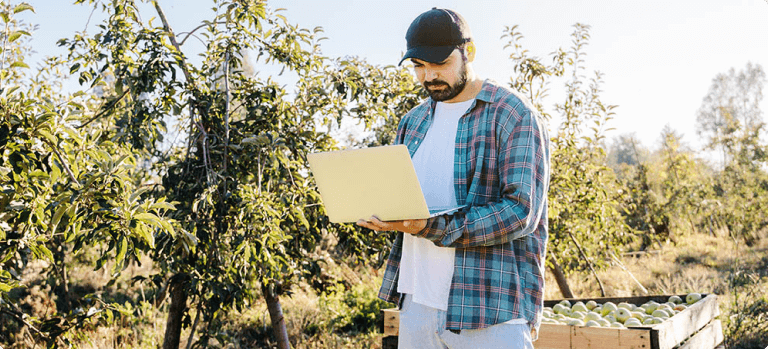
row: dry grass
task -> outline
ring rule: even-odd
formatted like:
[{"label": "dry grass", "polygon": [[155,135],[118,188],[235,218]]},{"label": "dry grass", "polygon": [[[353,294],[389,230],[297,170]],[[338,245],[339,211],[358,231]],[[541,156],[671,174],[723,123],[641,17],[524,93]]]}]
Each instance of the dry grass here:
[{"label": "dry grass", "polygon": [[[764,237],[754,246],[745,246],[728,238],[703,235],[677,237],[677,243],[663,246],[658,252],[619,258],[627,272],[616,263],[598,274],[606,287],[607,296],[635,296],[644,294],[638,282],[651,294],[684,294],[690,292],[713,292],[720,295],[722,315],[726,335],[740,338],[729,338],[726,343],[729,348],[764,348],[768,343],[760,342],[768,332],[752,321],[752,312],[768,308],[765,302],[765,290],[768,285],[768,237]],[[381,338],[377,331],[369,332],[341,331],[343,313],[349,311],[343,300],[353,288],[358,292],[374,292],[380,284],[381,271],[331,264],[329,270],[332,277],[345,280],[347,287],[322,297],[305,284],[297,287],[292,297],[283,297],[281,301],[291,342],[296,349],[381,348]],[[67,335],[74,348],[92,349],[127,348],[158,348],[162,342],[167,304],[155,309],[142,301],[143,289],[126,281],[135,275],[148,275],[152,269],[148,262],[141,267],[132,266],[112,289],[103,289],[110,276],[85,268],[72,271],[72,283],[84,289],[93,289],[128,302],[134,315],[122,317],[110,324],[98,323]],[[270,321],[265,303],[259,302],[243,312],[229,314],[224,330],[229,339],[226,343],[214,343],[215,347],[228,349],[277,347],[271,337]],[[581,274],[568,277],[571,287],[576,297],[594,297],[601,295],[592,275]],[[26,299],[41,315],[53,307],[55,300],[46,298],[50,293],[44,282],[35,282]],[[545,299],[561,299],[557,285],[548,273]],[[182,334],[181,348],[186,348],[190,329],[186,329]],[[6,348],[29,348],[29,342],[6,345]],[[196,332],[193,342],[200,336]]]},{"label": "dry grass", "polygon": [[[604,283],[607,297],[639,296],[645,295],[638,282],[652,295],[684,294],[694,292],[718,294],[724,330],[726,336],[725,347],[731,349],[764,349],[768,344],[768,295],[765,291],[768,287],[768,237],[764,232],[756,244],[749,246],[725,236],[693,235],[677,237],[677,244],[668,244],[653,253],[638,254],[638,257],[622,257],[621,261],[627,272],[614,262],[612,266],[597,274]],[[597,297],[601,296],[597,282],[591,274],[571,275],[569,281],[572,291],[577,298]],[[558,299],[562,297],[553,277],[547,273],[545,299]]]}]

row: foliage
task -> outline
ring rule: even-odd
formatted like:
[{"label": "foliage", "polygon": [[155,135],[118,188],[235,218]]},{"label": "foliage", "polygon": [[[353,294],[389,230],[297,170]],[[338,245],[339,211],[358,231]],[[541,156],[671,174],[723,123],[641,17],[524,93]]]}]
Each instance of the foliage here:
[{"label": "foliage", "polygon": [[725,344],[727,348],[761,348],[768,336],[768,298],[765,294],[764,287],[768,282],[768,278],[753,274],[738,271],[731,276],[730,283],[734,291],[731,303],[727,305],[729,315],[724,320],[724,328]]},{"label": "foliage", "polygon": [[675,235],[708,228],[711,223],[707,218],[712,206],[708,200],[712,194],[710,182],[711,172],[706,164],[696,158],[694,152],[684,146],[681,135],[667,126],[662,130],[660,148],[643,160],[633,165],[620,166],[622,187],[627,191],[623,205],[625,209],[624,216],[628,225],[640,236],[641,244],[639,249],[644,250],[654,243],[660,246],[662,242],[675,240]]},{"label": "foliage", "polygon": [[712,213],[734,236],[744,238],[749,244],[754,242],[758,231],[768,226],[764,213],[768,208],[768,174],[765,170],[768,159],[767,146],[761,138],[766,126],[759,106],[762,99],[762,90],[766,81],[766,75],[761,66],[748,63],[744,70],[737,72],[732,68],[727,74],[719,74],[714,78],[709,91],[704,100],[697,119],[697,128],[700,134],[708,138],[708,148],[721,148],[723,156],[722,168],[713,179],[714,200],[718,203]]},{"label": "foliage", "polygon": [[377,298],[378,290],[364,284],[357,284],[348,289],[345,289],[339,285],[330,288],[321,294],[319,306],[322,311],[334,314],[330,320],[329,329],[331,331],[348,334],[366,333],[375,332],[382,318],[381,310],[388,307],[386,302]]},{"label": "foliage", "polygon": [[[150,251],[162,271],[150,279],[182,286],[195,314],[184,310],[183,326],[205,326],[198,346],[210,346],[210,340],[228,341],[217,331],[226,312],[245,308],[258,299],[260,291],[275,295],[290,294],[291,286],[301,279],[318,277],[320,264],[309,255],[325,232],[338,234],[340,243],[363,263],[369,253],[384,251],[385,238],[350,226],[329,225],[317,192],[307,172],[306,153],[335,149],[335,141],[317,127],[350,114],[372,125],[380,115],[391,115],[397,111],[393,103],[403,98],[401,85],[412,86],[400,70],[370,66],[358,59],[329,59],[320,55],[321,29],[309,30],[290,24],[279,12],[269,11],[262,2],[215,1],[211,19],[198,28],[206,46],[200,65],[191,63],[157,3],[153,4],[164,25],[156,26],[141,21],[140,10],[133,1],[114,1],[107,8],[109,19],[93,37],[80,36],[61,42],[71,49],[83,83],[98,83],[106,71],[114,77],[114,89],[105,89],[109,108],[103,112],[124,121],[117,124],[125,127],[124,139],[157,159],[154,170],[162,175],[162,182],[153,195],[166,195],[177,204],[173,217],[180,223],[179,235],[157,234],[157,248]],[[254,51],[257,64],[275,64],[297,75],[296,92],[293,96],[274,80],[246,74],[243,52]],[[158,150],[157,134],[145,131],[163,125],[167,115],[177,116],[179,125],[189,125],[182,136],[188,141],[184,149],[172,149],[166,154]],[[381,88],[394,81],[393,87]]]},{"label": "foliage", "polygon": [[[121,142],[121,131],[116,119],[100,114],[97,122],[93,116],[95,99],[80,91],[66,96],[56,88],[56,78],[61,76],[61,59],[49,58],[35,75],[28,73],[29,66],[23,61],[30,50],[18,36],[32,34],[17,29],[13,14],[34,8],[24,3],[14,6],[3,4],[2,18],[6,28],[4,39],[9,43],[3,51],[0,103],[0,137],[2,196],[0,200],[2,219],[0,254],[0,307],[3,313],[31,328],[39,338],[54,346],[58,344],[57,337],[72,327],[83,325],[91,317],[100,316],[100,299],[89,296],[75,300],[69,300],[66,257],[69,253],[76,254],[85,249],[99,249],[102,253],[95,266],[100,269],[108,259],[113,262],[111,273],[116,275],[131,261],[137,260],[140,251],[155,247],[155,232],[174,235],[173,221],[163,217],[173,206],[161,196],[148,197],[147,174],[139,165],[141,152]],[[55,276],[64,291],[55,314],[49,318],[27,317],[8,294],[12,287],[24,287],[19,282],[23,271],[29,263],[36,260],[45,261],[50,266],[45,272]],[[153,128],[135,128],[136,132],[158,132]]]},{"label": "foliage", "polygon": [[561,117],[560,124],[552,139],[551,173],[549,197],[550,258],[556,258],[567,270],[577,270],[605,266],[604,254],[608,251],[619,248],[629,237],[619,213],[619,202],[620,192],[614,176],[605,165],[605,152],[600,146],[608,129],[606,125],[612,118],[614,105],[604,105],[600,98],[601,73],[597,72],[588,81],[584,75],[584,49],[589,39],[589,26],[576,24],[572,36],[572,47],[567,51],[559,49],[552,54],[552,65],[545,65],[540,59],[530,56],[520,43],[523,36],[517,31],[517,26],[506,28],[504,35],[510,42],[505,46],[515,48],[511,56],[516,74],[509,84],[529,97],[542,115],[551,119],[544,107],[551,79],[561,77],[567,79],[564,86],[566,98],[563,102],[554,104],[554,109]]}]

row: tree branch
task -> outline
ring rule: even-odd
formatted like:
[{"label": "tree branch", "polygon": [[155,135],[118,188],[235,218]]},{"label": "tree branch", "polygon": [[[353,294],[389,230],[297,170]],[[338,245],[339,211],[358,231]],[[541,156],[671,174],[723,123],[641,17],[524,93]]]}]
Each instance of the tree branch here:
[{"label": "tree branch", "polygon": [[157,1],[152,1],[152,5],[153,4],[163,24],[165,30],[168,34],[169,39],[179,55],[181,60],[181,68],[186,78],[187,82],[194,85],[194,81],[191,75],[186,66],[186,60],[183,54],[177,41],[176,37],[168,23],[167,18],[164,13],[164,12]]},{"label": "tree branch", "polygon": [[182,32],[178,34],[182,35],[180,34],[186,34],[186,35],[179,44],[179,46],[180,46],[184,45],[185,41],[196,31],[208,25],[215,24],[226,24],[226,22],[222,21],[219,22],[207,23],[205,23],[200,25],[189,32]]},{"label": "tree branch", "polygon": [[598,276],[591,263],[588,259],[585,253],[580,245],[575,238],[573,234],[569,230],[567,232],[573,242],[576,246],[582,258],[587,264],[588,267],[597,281],[600,288],[601,293],[602,297],[607,297],[602,282]]},{"label": "tree branch", "polygon": [[75,127],[77,129],[83,128],[84,127],[97,119],[102,116],[108,111],[112,108],[118,103],[126,96],[129,91],[130,90],[126,90],[115,100],[111,103],[112,104],[99,112],[93,117],[84,123],[80,125]]},{"label": "tree branch", "polygon": [[51,143],[48,139],[42,138],[43,141],[50,146],[52,150],[57,157],[72,181],[73,182],[79,185],[80,184],[76,177],[69,167],[55,145]]},{"label": "tree branch", "polygon": [[26,326],[31,329],[41,337],[45,337],[45,334],[38,330],[35,326],[28,322],[22,317],[15,313],[3,308],[0,308],[0,313],[4,313],[11,316],[12,317]]}]

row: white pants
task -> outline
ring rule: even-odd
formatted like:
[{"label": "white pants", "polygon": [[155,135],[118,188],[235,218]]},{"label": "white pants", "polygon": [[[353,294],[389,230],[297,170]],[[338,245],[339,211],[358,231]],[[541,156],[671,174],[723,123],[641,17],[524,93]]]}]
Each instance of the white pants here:
[{"label": "white pants", "polygon": [[412,302],[411,295],[406,294],[400,314],[398,349],[512,349],[533,349],[529,324],[500,324],[477,330],[462,330],[459,335],[445,329],[446,317],[446,312],[435,308]]}]

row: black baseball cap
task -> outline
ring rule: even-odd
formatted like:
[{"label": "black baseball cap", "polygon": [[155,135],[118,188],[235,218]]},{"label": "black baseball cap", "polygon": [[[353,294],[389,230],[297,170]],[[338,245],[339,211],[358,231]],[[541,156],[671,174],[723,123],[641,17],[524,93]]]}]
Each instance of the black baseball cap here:
[{"label": "black baseball cap", "polygon": [[406,34],[407,46],[407,50],[400,63],[409,58],[415,58],[432,63],[438,63],[444,61],[453,51],[457,47],[472,40],[469,27],[461,15],[452,10],[433,8],[433,9],[423,13],[416,18],[411,24]]}]

